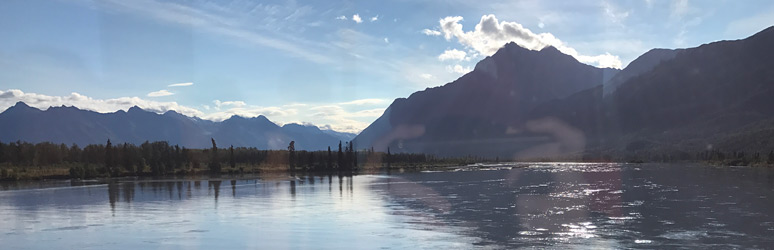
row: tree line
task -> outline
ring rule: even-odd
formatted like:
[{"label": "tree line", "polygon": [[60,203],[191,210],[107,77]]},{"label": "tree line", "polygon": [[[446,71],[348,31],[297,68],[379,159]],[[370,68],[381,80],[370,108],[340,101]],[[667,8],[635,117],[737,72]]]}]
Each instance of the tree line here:
[{"label": "tree line", "polygon": [[339,143],[337,148],[318,151],[295,150],[295,142],[291,142],[286,150],[263,150],[253,147],[234,147],[220,148],[214,139],[211,139],[212,147],[205,149],[191,149],[177,145],[172,145],[165,141],[145,142],[139,145],[124,143],[113,144],[109,139],[105,144],[95,144],[84,146],[59,144],[44,142],[34,144],[20,141],[6,143],[0,141],[0,179],[14,178],[13,174],[37,168],[50,167],[68,168],[70,177],[83,178],[140,175],[163,175],[205,172],[216,173],[239,173],[250,171],[271,170],[297,172],[326,171],[353,172],[369,164],[383,167],[425,164],[440,161],[437,158],[423,154],[376,152],[372,149],[356,151],[352,142]]}]

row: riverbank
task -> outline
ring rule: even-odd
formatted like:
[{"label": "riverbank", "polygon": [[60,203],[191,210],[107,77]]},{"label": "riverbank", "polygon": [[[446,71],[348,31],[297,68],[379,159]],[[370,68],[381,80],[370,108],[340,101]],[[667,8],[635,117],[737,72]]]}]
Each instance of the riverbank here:
[{"label": "riverbank", "polygon": [[421,164],[390,164],[389,169],[387,164],[367,164],[354,170],[346,171],[340,171],[336,169],[326,170],[306,170],[302,168],[291,172],[289,165],[275,164],[262,164],[258,165],[238,164],[234,167],[223,167],[219,173],[214,173],[209,169],[204,167],[179,169],[162,175],[154,175],[147,166],[140,172],[120,171],[110,174],[99,166],[86,166],[71,164],[64,164],[49,166],[22,166],[0,165],[0,181],[52,180],[110,178],[142,177],[165,176],[207,176],[218,175],[265,174],[288,175],[292,173],[306,173],[324,174],[335,173],[350,173],[367,174],[378,173],[382,171],[413,171],[436,170],[443,168],[465,165],[454,163],[425,163]]},{"label": "riverbank", "polygon": [[[134,172],[120,171],[109,175],[105,170],[100,170],[98,166],[84,166],[72,164],[63,164],[51,166],[11,166],[7,164],[0,165],[0,181],[60,180],[73,179],[97,179],[143,177],[158,177],[162,176],[173,177],[181,177],[194,176],[192,177],[227,175],[244,175],[289,176],[294,173],[299,175],[308,174],[375,174],[387,171],[403,172],[416,171],[426,171],[445,170],[451,167],[464,167],[462,169],[474,168],[478,169],[491,167],[499,163],[459,163],[439,162],[435,163],[409,164],[390,164],[389,168],[386,164],[366,164],[354,170],[342,171],[335,169],[324,170],[300,168],[291,172],[289,165],[277,164],[262,164],[256,165],[238,164],[234,167],[223,167],[219,173],[214,173],[209,169],[204,167],[180,169],[161,175],[154,175],[147,166],[140,172]],[[774,165],[763,162],[715,161],[707,161],[703,162],[674,162],[675,164],[684,163],[693,163],[716,167],[744,166],[751,167],[774,168]],[[643,164],[649,162],[626,162],[621,164]],[[513,162],[508,164],[527,164],[535,162]],[[74,169],[81,169],[82,173],[75,173]],[[549,163],[552,161],[534,161],[544,163]],[[611,163],[609,162],[586,162],[590,163]]]}]

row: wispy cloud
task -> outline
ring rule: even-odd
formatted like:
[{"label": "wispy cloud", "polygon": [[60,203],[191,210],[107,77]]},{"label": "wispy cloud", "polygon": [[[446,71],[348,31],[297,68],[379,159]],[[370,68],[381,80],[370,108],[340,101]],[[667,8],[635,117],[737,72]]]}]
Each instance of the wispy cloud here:
[{"label": "wispy cloud", "polygon": [[387,100],[383,99],[370,98],[368,99],[362,99],[345,102],[337,103],[340,105],[370,105],[383,104],[387,102]]},{"label": "wispy cloud", "polygon": [[441,34],[441,32],[436,30],[427,29],[423,29],[421,32],[426,35],[431,36],[440,36]]},{"label": "wispy cloud", "polygon": [[605,1],[603,2],[602,3],[602,8],[604,12],[604,13],[610,22],[617,25],[624,26],[624,22],[629,16],[629,11],[620,10],[618,7],[609,2]]},{"label": "wispy cloud", "polygon": [[166,90],[158,90],[160,91],[151,92],[146,95],[149,97],[160,97],[173,95],[175,94]]},{"label": "wispy cloud", "polygon": [[191,86],[195,83],[191,82],[186,82],[182,83],[177,83],[168,85],[168,87],[178,87]]},{"label": "wispy cloud", "polygon": [[379,15],[377,15],[372,17],[371,17],[370,21],[373,22],[377,21],[379,19]]},{"label": "wispy cloud", "polygon": [[[86,5],[97,4],[112,11],[117,11],[134,14],[143,17],[179,25],[194,26],[199,30],[245,42],[248,45],[255,45],[284,51],[290,55],[318,63],[331,63],[332,59],[309,48],[311,46],[325,46],[314,42],[302,41],[296,38],[270,29],[259,31],[253,25],[238,20],[233,16],[244,16],[244,14],[236,13],[234,9],[218,7],[216,11],[206,11],[183,4],[150,0],[125,1],[119,0],[105,0],[100,2],[84,1],[78,1]],[[302,12],[311,12],[310,7],[297,7],[295,11],[288,14],[285,18],[295,19]],[[250,12],[266,7],[262,5],[256,5]]]}]

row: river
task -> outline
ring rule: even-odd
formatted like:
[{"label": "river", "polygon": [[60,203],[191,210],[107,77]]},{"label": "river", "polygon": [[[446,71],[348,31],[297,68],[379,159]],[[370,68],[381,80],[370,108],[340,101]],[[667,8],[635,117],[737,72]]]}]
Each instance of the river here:
[{"label": "river", "polygon": [[398,172],[349,176],[328,175],[299,177],[239,176],[215,178],[149,179],[126,179],[88,182],[70,181],[0,182],[0,249],[342,249],[415,249],[592,248],[768,248],[774,244],[774,170],[748,167],[714,167],[684,164],[640,164],[520,163],[451,168],[442,171]]}]

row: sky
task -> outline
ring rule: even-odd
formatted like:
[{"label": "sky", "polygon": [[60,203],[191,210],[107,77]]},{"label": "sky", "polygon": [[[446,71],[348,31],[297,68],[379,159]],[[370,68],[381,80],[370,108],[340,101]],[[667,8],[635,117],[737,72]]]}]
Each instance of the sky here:
[{"label": "sky", "polygon": [[161,0],[52,0],[46,1],[0,0],[0,111],[20,101],[41,109],[64,105],[101,112],[112,112],[134,106],[161,113],[172,110],[191,116],[218,121],[237,115],[248,117],[264,115],[278,124],[295,123],[313,124],[328,129],[357,133],[379,117],[395,98],[408,97],[411,93],[450,82],[472,70],[478,61],[492,54],[505,43],[513,41],[525,48],[537,50],[550,45],[584,63],[600,67],[623,68],[638,56],[653,48],[687,48],[714,41],[741,39],[774,24],[774,1],[692,1],[686,0],[668,1],[648,0],[626,1],[472,1],[450,0],[342,1],[293,1],[197,0],[183,1]]}]

